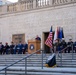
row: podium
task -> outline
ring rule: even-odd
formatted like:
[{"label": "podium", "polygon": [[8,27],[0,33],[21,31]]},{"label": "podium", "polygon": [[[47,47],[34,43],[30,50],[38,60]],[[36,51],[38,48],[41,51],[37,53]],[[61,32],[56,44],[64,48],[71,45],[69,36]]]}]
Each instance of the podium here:
[{"label": "podium", "polygon": [[[41,48],[41,41],[37,40],[28,40],[28,53],[30,54],[35,52]],[[36,52],[39,54],[41,52]]]}]

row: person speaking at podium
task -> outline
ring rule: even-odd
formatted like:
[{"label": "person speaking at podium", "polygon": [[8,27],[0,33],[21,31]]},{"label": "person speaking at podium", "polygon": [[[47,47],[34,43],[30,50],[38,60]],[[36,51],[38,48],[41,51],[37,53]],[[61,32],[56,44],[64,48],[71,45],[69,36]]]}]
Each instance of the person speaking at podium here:
[{"label": "person speaking at podium", "polygon": [[41,39],[37,34],[35,40],[37,40],[41,41]]}]

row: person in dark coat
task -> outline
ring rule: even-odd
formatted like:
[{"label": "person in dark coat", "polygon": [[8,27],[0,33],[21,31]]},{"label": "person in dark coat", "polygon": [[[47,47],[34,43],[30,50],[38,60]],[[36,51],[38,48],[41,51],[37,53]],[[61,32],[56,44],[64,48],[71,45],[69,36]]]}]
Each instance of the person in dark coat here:
[{"label": "person in dark coat", "polygon": [[41,40],[41,38],[37,35],[35,39],[36,40],[42,41]]},{"label": "person in dark coat", "polygon": [[76,54],[76,40],[74,43],[74,50]]},{"label": "person in dark coat", "polygon": [[6,43],[4,47],[4,54],[6,52],[7,55],[10,51],[10,49],[8,48],[10,48],[7,42]]},{"label": "person in dark coat", "polygon": [[28,44],[25,42],[23,45],[22,51],[23,49],[22,53],[23,52],[24,55],[25,53],[26,52],[28,48]]},{"label": "person in dark coat", "polygon": [[15,43],[11,42],[10,49],[11,54],[14,54],[14,50],[13,47],[14,49],[14,44]]},{"label": "person in dark coat", "polygon": [[14,54],[16,54],[17,50],[17,45],[18,44],[14,43],[14,48],[13,46]]},{"label": "person in dark coat", "polygon": [[4,44],[3,46],[2,42],[0,42],[0,54],[2,54],[4,50]]},{"label": "person in dark coat", "polygon": [[55,43],[54,45],[56,50],[54,51],[59,52],[61,49],[61,43],[59,39],[57,39],[56,38]]},{"label": "person in dark coat", "polygon": [[71,50],[72,51],[73,42],[72,39],[69,39],[68,46],[69,46],[68,48],[68,52],[69,54]]},{"label": "person in dark coat", "polygon": [[[67,47],[67,45],[63,37],[61,44],[62,44],[62,49],[63,49]],[[66,50],[67,50],[66,48],[64,51],[66,54]]]},{"label": "person in dark coat", "polygon": [[21,40],[17,46],[17,48],[18,54],[22,54],[23,43],[22,45]]}]

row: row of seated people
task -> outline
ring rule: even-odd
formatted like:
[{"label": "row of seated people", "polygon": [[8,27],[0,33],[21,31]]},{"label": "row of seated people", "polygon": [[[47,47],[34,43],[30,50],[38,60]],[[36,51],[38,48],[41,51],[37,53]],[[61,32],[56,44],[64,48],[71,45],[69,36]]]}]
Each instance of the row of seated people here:
[{"label": "row of seated people", "polygon": [[[67,42],[65,42],[64,38],[61,42],[59,41],[61,40],[57,39],[54,44],[54,49],[55,51],[53,52],[57,52],[60,51],[64,49],[64,50],[63,52],[68,53],[72,52],[72,49],[74,53],[75,52],[76,54],[76,41],[74,42],[73,43],[72,39],[68,39],[70,40]],[[65,49],[63,48],[67,48]]]},{"label": "row of seated people", "polygon": [[0,54],[17,54],[15,53],[21,54],[25,54],[25,52],[26,52],[28,48],[28,44],[27,43],[23,44],[20,42],[20,43],[16,45],[15,46],[13,42],[11,42],[11,46],[10,44],[9,46],[7,42],[4,47],[3,43],[2,45],[2,42],[0,42]]}]

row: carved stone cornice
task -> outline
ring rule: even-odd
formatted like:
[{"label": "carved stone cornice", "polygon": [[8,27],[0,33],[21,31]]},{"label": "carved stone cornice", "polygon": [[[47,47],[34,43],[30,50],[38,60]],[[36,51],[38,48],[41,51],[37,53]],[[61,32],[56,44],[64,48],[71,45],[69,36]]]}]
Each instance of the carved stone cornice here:
[{"label": "carved stone cornice", "polygon": [[24,1],[19,1],[19,2],[7,5],[3,6],[0,6],[0,14],[7,13],[12,13],[21,11],[30,10],[42,8],[49,7],[57,6],[70,4],[75,3],[76,3],[76,0],[45,0],[43,3],[43,0],[22,0]]}]

